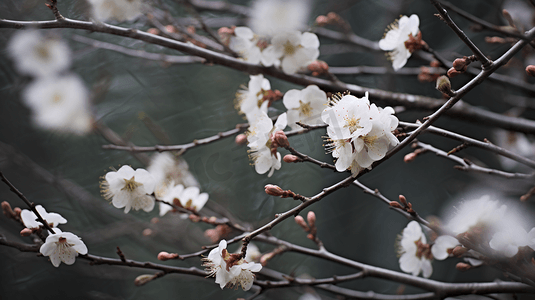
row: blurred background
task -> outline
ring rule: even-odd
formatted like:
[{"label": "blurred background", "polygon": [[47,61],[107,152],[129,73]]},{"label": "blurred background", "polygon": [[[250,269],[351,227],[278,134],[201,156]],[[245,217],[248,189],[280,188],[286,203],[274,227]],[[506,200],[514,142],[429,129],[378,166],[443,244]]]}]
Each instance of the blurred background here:
[{"label": "blurred background", "polygon": [[[156,256],[161,251],[183,254],[194,252],[211,243],[203,234],[210,226],[181,219],[173,213],[151,222],[159,214],[157,209],[150,213],[139,211],[125,214],[100,196],[99,182],[110,168],[128,164],[135,168],[145,167],[127,152],[101,149],[108,142],[97,133],[79,137],[40,130],[31,124],[29,109],[21,102],[21,92],[32,79],[17,74],[5,47],[16,30],[0,29],[0,169],[28,199],[64,216],[69,222],[61,228],[82,237],[91,254],[116,258],[116,246],[120,247],[128,259],[157,262]],[[93,93],[94,111],[99,120],[121,136],[140,147],[160,143],[141,120],[148,117],[166,132],[172,144],[181,144],[231,129],[245,120],[234,109],[235,92],[250,79],[248,74],[218,66],[200,65],[170,65],[91,47],[73,40],[78,35],[150,52],[174,54],[178,52],[126,38],[68,29],[46,31],[63,38],[73,51],[72,72],[78,74]],[[237,299],[251,294],[240,290],[220,289],[213,280],[172,274],[139,287],[134,286],[136,276],[154,272],[117,266],[90,266],[87,261],[78,259],[74,265],[56,268],[45,258],[0,246],[1,299],[145,299],[152,296],[161,299]],[[308,164],[286,164],[270,178],[256,173],[248,160],[246,145],[235,145],[233,137],[187,151],[183,156],[202,191],[210,194],[208,209],[227,208],[236,218],[256,228],[297,204],[294,200],[276,198],[264,194],[263,185],[271,183],[310,197],[347,176]],[[394,200],[403,193],[423,217],[442,216],[456,203],[489,194],[513,207],[521,204],[517,199],[531,188],[528,182],[453,170],[453,162],[429,154],[420,156],[408,165],[402,159],[411,150],[405,150],[361,178],[361,182]],[[329,251],[361,262],[400,271],[394,242],[408,221],[374,198],[353,186],[332,194],[310,208],[317,216],[318,236]],[[381,40],[386,27],[401,15],[418,14],[423,40],[449,60],[471,54],[447,26],[434,16],[435,10],[429,1],[348,0],[344,1],[311,1],[308,25],[312,26],[316,17],[334,11],[347,20],[356,34],[373,41]],[[266,267],[295,276],[327,277],[354,273],[353,269],[295,253],[286,253],[274,258]],[[339,76],[342,81],[368,87],[441,98],[433,82],[419,82],[417,76],[386,75]],[[332,66],[391,66],[382,52],[371,52],[355,46],[340,46],[321,36],[320,59]],[[501,113],[507,112],[512,106],[505,100],[532,96],[523,91],[507,85],[485,82],[462,100]],[[502,276],[496,269],[485,267],[462,273],[454,269],[456,259],[433,263],[433,279],[449,282],[491,281]],[[19,20],[50,20],[53,16],[42,0],[22,0],[0,2],[0,18]],[[493,24],[506,25],[500,11],[506,5],[521,7],[530,1],[486,1],[458,1],[459,7]],[[322,146],[323,129],[290,138],[291,146],[322,161],[333,162]],[[494,137],[494,129],[469,122],[443,117],[436,125],[480,140]],[[508,49],[509,44],[488,44],[483,40],[494,33],[472,31],[470,23],[452,13],[455,21],[486,54],[496,58]],[[270,231],[274,236],[307,247],[317,247],[292,220],[287,220]],[[400,288],[399,284],[377,279],[366,279],[339,284],[352,289],[393,294]],[[295,299],[305,292],[318,293],[323,299],[335,299],[335,295],[302,287],[267,291],[256,299]],[[59,10],[65,17],[87,20],[87,2],[59,1]],[[525,49],[501,72],[521,79],[525,76],[523,71],[533,49]],[[466,149],[460,155],[492,168],[501,168],[498,157],[477,149]],[[20,224],[0,216],[0,233],[10,240],[30,243],[32,239],[19,236]],[[446,151],[459,145],[456,141],[424,134],[420,139]],[[0,199],[24,209],[23,203],[4,185],[0,185]],[[174,17],[185,18],[188,14],[179,1],[163,0]],[[238,26],[246,21],[230,13],[203,12],[202,16],[208,20],[232,17]],[[144,15],[134,22],[124,22],[117,25],[147,30],[152,26]],[[410,122],[424,118],[429,112],[413,111],[398,114],[400,120]],[[168,265],[201,267],[200,258],[163,262]],[[301,87],[268,77],[272,88],[282,91]],[[532,202],[520,206],[530,227],[535,227]],[[413,54],[406,67],[429,65],[426,61]],[[451,82],[457,89],[471,78],[462,74]],[[284,112],[284,106],[279,102],[270,107],[269,116]],[[274,246],[257,243],[262,252],[270,251]],[[250,1],[228,1],[235,4],[250,6]],[[523,117],[533,118],[533,111],[523,110]],[[407,287],[405,293],[415,293],[417,289]],[[236,244],[228,248],[233,251],[238,248]]]}]

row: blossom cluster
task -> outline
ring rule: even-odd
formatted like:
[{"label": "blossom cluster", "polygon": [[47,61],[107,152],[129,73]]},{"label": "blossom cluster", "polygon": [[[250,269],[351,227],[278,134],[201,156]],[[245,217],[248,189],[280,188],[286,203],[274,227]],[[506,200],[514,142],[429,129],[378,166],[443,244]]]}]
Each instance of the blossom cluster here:
[{"label": "blossom cluster", "polygon": [[[429,277],[432,272],[432,259],[443,260],[449,257],[454,253],[454,249],[458,247],[458,254],[469,253],[464,259],[473,266],[481,265],[483,261],[477,258],[485,259],[485,255],[492,255],[499,259],[513,257],[519,253],[520,249],[529,249],[532,253],[535,249],[535,227],[528,232],[518,222],[518,216],[507,211],[507,207],[494,200],[490,200],[490,196],[484,196],[480,198],[462,203],[456,213],[444,227],[448,231],[456,236],[444,235],[437,237],[432,244],[427,244],[425,235],[417,221],[411,221],[403,231],[398,248],[400,255],[399,261],[401,270],[416,276],[422,271],[424,277]],[[456,237],[462,238],[482,247],[486,250],[484,254],[471,249],[464,248]]]},{"label": "blossom cluster", "polygon": [[[43,206],[37,205],[35,208],[37,212],[46,223],[52,230],[49,234],[44,243],[40,248],[40,253],[44,256],[48,256],[51,262],[55,267],[59,267],[62,262],[68,265],[72,265],[75,261],[76,256],[79,254],[87,254],[87,248],[80,238],[74,234],[69,232],[63,232],[56,226],[67,223],[67,220],[57,213],[48,213]],[[39,230],[43,225],[38,219],[36,214],[32,211],[25,209],[21,211],[20,217],[23,223],[27,228],[33,231]]]},{"label": "blossom cluster", "polygon": [[31,109],[33,122],[38,126],[45,129],[76,134],[84,134],[89,132],[92,127],[91,115],[89,109],[89,94],[83,82],[76,74],[67,73],[71,63],[71,53],[66,43],[57,38],[42,35],[39,31],[29,30],[20,32],[14,35],[8,46],[9,53],[14,61],[15,67],[21,74],[33,76],[35,80],[28,85],[22,94],[23,101]]},{"label": "blossom cluster", "polygon": [[[275,133],[285,129],[288,124],[294,131],[301,127],[296,123],[299,122],[309,125],[316,125],[323,124],[321,114],[327,104],[327,98],[326,93],[313,84],[302,90],[293,89],[288,91],[282,96],[280,92],[271,90],[271,86],[269,80],[262,75],[250,76],[250,80],[248,86],[237,92],[236,107],[240,112],[244,114],[249,124],[249,128],[247,134],[247,138],[250,155],[256,170],[258,174],[263,174],[269,171],[268,176],[272,176],[273,172],[281,168],[281,155],[277,151],[277,147],[283,146],[276,142],[276,138]],[[267,114],[268,110],[272,103],[281,98],[287,111],[279,116],[274,124]]]},{"label": "blossom cluster", "polygon": [[270,66],[281,67],[284,72],[289,74],[293,74],[304,69],[318,58],[319,54],[319,40],[315,33],[295,31],[281,31],[276,33],[271,37],[256,35],[249,27],[237,27],[232,29],[224,28],[220,29],[219,33],[223,41],[228,41],[229,48],[237,53],[243,59],[253,64],[261,64],[265,66]]},{"label": "blossom cluster", "polygon": [[335,95],[330,104],[322,113],[321,118],[328,125],[327,130],[328,137],[326,146],[336,160],[335,166],[338,171],[342,172],[350,169],[353,174],[357,174],[364,169],[370,169],[373,162],[382,159],[391,146],[396,146],[399,142],[393,132],[398,127],[398,120],[394,115],[394,110],[390,107],[382,108],[370,103],[368,99],[368,92],[361,99],[351,95]]},{"label": "blossom cluster", "polygon": [[[165,215],[169,211],[173,209],[171,205],[175,205],[195,212],[199,211],[207,203],[209,196],[207,193],[200,193],[200,189],[196,186],[192,186],[184,187],[183,183],[190,182],[183,175],[184,170],[180,170],[182,166],[169,154],[156,154],[153,158],[151,163],[148,167],[149,171],[139,168],[135,170],[131,167],[127,165],[122,166],[119,170],[110,172],[105,175],[101,185],[103,196],[107,199],[117,208],[124,208],[124,212],[128,213],[131,209],[149,212],[154,209],[156,199],[160,200],[160,216]],[[184,213],[183,217],[188,217]]]},{"label": "blossom cluster", "polygon": [[218,246],[210,251],[208,257],[203,259],[204,265],[209,273],[209,276],[215,276],[215,282],[219,284],[222,290],[225,287],[231,287],[240,285],[244,291],[249,290],[252,286],[255,276],[252,272],[258,272],[262,269],[262,265],[258,263],[248,262],[240,256],[242,254],[231,254],[226,250],[227,244],[226,240],[221,240]]}]

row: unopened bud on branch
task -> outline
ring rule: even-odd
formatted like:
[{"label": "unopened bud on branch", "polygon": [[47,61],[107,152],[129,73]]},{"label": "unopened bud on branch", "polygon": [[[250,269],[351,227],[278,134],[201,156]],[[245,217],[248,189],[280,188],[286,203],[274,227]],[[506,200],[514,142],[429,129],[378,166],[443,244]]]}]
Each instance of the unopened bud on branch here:
[{"label": "unopened bud on branch", "polygon": [[300,225],[307,233],[310,229],[306,223],[303,217],[298,215],[294,218],[295,222],[299,225]]},{"label": "unopened bud on branch", "polygon": [[460,246],[455,246],[457,247],[453,248],[452,253],[454,256],[458,257],[462,255],[468,251],[470,249]]},{"label": "unopened bud on branch", "polygon": [[456,269],[457,269],[461,271],[466,271],[473,267],[469,264],[461,262],[459,262],[458,264],[457,262]]},{"label": "unopened bud on branch", "polygon": [[274,133],[273,138],[274,140],[278,145],[280,147],[286,148],[290,146],[289,142],[287,137],[283,131],[278,131]]},{"label": "unopened bud on branch", "polygon": [[155,275],[145,274],[137,277],[136,278],[134,282],[135,285],[137,286],[141,286],[149,282],[155,278]]},{"label": "unopened bud on branch", "polygon": [[528,65],[526,68],[526,73],[530,76],[531,76],[535,77],[535,65]]},{"label": "unopened bud on branch", "polygon": [[403,195],[399,195],[398,200],[399,198],[399,200],[404,206],[408,206],[408,203],[405,196]]},{"label": "unopened bud on branch", "polygon": [[25,229],[21,230],[20,235],[26,237],[31,235],[32,234],[32,230],[28,228],[23,228]]},{"label": "unopened bud on branch", "polygon": [[265,186],[265,190],[266,194],[273,196],[280,196],[284,195],[284,190],[278,186],[277,185],[273,185],[269,184]]},{"label": "unopened bud on branch", "polygon": [[298,157],[297,156],[290,154],[288,154],[283,157],[283,161],[287,163],[292,163],[299,162],[303,161]]},{"label": "unopened bud on branch", "polygon": [[403,208],[399,202],[395,201],[392,201],[388,204],[392,207],[396,208],[401,209]]},{"label": "unopened bud on branch", "polygon": [[452,95],[453,97],[454,93],[451,88],[451,83],[448,77],[444,75],[438,78],[436,82],[436,89],[445,94],[451,97]]},{"label": "unopened bud on branch", "polygon": [[404,162],[407,163],[411,162],[415,160],[418,154],[414,152],[413,152],[411,153],[410,153],[404,156]]},{"label": "unopened bud on branch", "polygon": [[448,70],[447,75],[448,77],[452,78],[462,73],[458,71],[453,67]]},{"label": "unopened bud on branch", "polygon": [[310,227],[315,227],[316,217],[315,213],[313,211],[309,211],[307,215],[307,220]]},{"label": "unopened bud on branch", "polygon": [[158,260],[165,261],[178,258],[178,254],[175,253],[161,252],[157,255]]},{"label": "unopened bud on branch", "polygon": [[15,216],[15,212],[12,209],[10,205],[7,201],[3,201],[1,204],[2,209],[4,214],[5,215],[10,218],[14,217]]},{"label": "unopened bud on branch", "polygon": [[247,143],[247,136],[244,134],[238,134],[235,139],[235,143],[239,145],[241,145]]}]

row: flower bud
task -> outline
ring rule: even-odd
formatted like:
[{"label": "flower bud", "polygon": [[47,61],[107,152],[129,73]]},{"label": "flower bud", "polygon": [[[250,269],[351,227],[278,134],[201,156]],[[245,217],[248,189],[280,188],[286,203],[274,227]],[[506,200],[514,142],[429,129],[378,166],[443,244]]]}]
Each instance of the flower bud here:
[{"label": "flower bud", "polygon": [[290,154],[288,154],[283,157],[283,161],[287,163],[292,163],[299,162],[303,161],[298,157],[297,156]]},{"label": "flower bud", "polygon": [[457,269],[461,271],[466,271],[473,267],[469,264],[461,262],[459,262],[458,264],[457,262],[456,269]]},{"label": "flower bud", "polygon": [[299,225],[300,225],[307,233],[310,229],[306,223],[303,217],[298,215],[294,218],[295,222]]},{"label": "flower bud", "polygon": [[465,58],[458,58],[454,60],[452,65],[454,69],[460,72],[465,72],[467,67],[467,59]]},{"label": "flower bud", "polygon": [[392,207],[396,208],[401,209],[403,208],[399,202],[395,201],[392,201],[388,204]]},{"label": "flower bud", "polygon": [[307,220],[310,227],[315,227],[316,217],[315,213],[313,211],[309,211],[307,215]]},{"label": "flower bud", "polygon": [[235,139],[235,143],[239,145],[241,145],[247,143],[247,136],[244,134],[238,134]]},{"label": "flower bud", "polygon": [[144,237],[145,236],[149,236],[152,235],[153,231],[151,230],[153,229],[148,228],[144,229],[142,233]]},{"label": "flower bud", "polygon": [[284,190],[278,186],[276,185],[267,184],[265,187],[265,190],[266,194],[273,196],[283,196],[284,194]]},{"label": "flower bud", "polygon": [[314,241],[315,238],[313,234],[307,234],[307,238],[313,241]]},{"label": "flower bud", "polygon": [[1,204],[1,205],[4,215],[11,218],[15,216],[15,212],[12,209],[10,205],[7,201],[3,201]]},{"label": "flower bud", "polygon": [[437,68],[441,66],[440,62],[436,60],[434,60],[430,62],[430,66],[433,67]]},{"label": "flower bud", "polygon": [[138,276],[135,280],[134,283],[136,286],[141,286],[149,282],[155,278],[155,275],[146,274]]},{"label": "flower bud", "polygon": [[166,261],[171,259],[175,259],[178,258],[178,254],[174,253],[160,252],[157,257],[159,259],[157,260]]},{"label": "flower bud", "polygon": [[165,28],[166,31],[170,33],[176,33],[178,32],[176,28],[172,25],[166,25]]},{"label": "flower bud", "polygon": [[448,70],[447,75],[448,77],[452,78],[462,73],[458,71],[453,67]]},{"label": "flower bud", "polygon": [[318,26],[324,26],[328,24],[329,22],[329,18],[327,16],[321,15],[317,17],[315,21]]},{"label": "flower bud", "polygon": [[161,31],[156,28],[149,28],[147,31],[147,33],[154,34],[154,35],[158,35],[160,32]]},{"label": "flower bud", "polygon": [[417,153],[413,152],[411,153],[410,153],[404,156],[404,162],[407,163],[411,162],[415,160],[417,156]]},{"label": "flower bud", "polygon": [[408,204],[405,196],[403,195],[399,195],[399,197],[398,198],[401,203],[405,206],[409,205]]},{"label": "flower bud", "polygon": [[453,248],[452,253],[454,256],[458,257],[462,255],[468,251],[470,249],[460,246],[455,246],[457,247]]},{"label": "flower bud", "polygon": [[26,237],[31,235],[32,234],[32,230],[28,228],[23,228],[25,229],[21,230],[20,235]]},{"label": "flower bud", "polygon": [[451,83],[448,77],[444,75],[438,78],[436,82],[436,89],[445,94],[449,96],[453,96],[454,94],[452,90],[451,89]]},{"label": "flower bud", "polygon": [[319,75],[327,73],[329,69],[329,67],[327,63],[323,61],[317,60],[312,62],[307,66],[307,68],[310,72],[311,71],[313,76],[319,76]]},{"label": "flower bud", "polygon": [[288,140],[287,137],[283,131],[278,131],[274,133],[273,138],[279,146],[285,148],[289,147],[290,145]]},{"label": "flower bud", "polygon": [[531,76],[535,77],[535,65],[528,65],[526,68],[526,73],[530,76]]},{"label": "flower bud", "polygon": [[193,221],[191,222],[195,222],[195,223],[200,221],[201,219],[201,217],[197,215],[193,214],[191,214],[188,216],[189,220]]}]

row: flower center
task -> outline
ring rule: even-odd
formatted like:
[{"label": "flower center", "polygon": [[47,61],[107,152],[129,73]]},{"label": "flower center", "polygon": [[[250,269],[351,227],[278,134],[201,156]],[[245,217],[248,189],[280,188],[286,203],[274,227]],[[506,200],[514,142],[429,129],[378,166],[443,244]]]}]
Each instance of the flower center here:
[{"label": "flower center", "polygon": [[409,34],[409,38],[408,40],[404,42],[405,48],[411,53],[422,48],[424,46],[425,42],[422,41],[422,36],[421,32],[418,32],[417,36],[415,38],[412,34]]},{"label": "flower center", "polygon": [[299,101],[300,105],[299,108],[298,108],[302,115],[307,116],[311,116],[312,112],[312,108],[310,104],[311,103],[303,103],[300,99]]},{"label": "flower center", "polygon": [[294,45],[289,42],[291,41],[288,41],[283,45],[284,49],[284,54],[290,56],[288,55],[293,55],[297,50],[298,46],[294,46]]},{"label": "flower center", "polygon": [[58,104],[62,102],[63,98],[60,93],[54,93],[54,95],[52,97],[52,101],[54,104]]},{"label": "flower center", "polygon": [[346,118],[346,125],[343,127],[348,128],[349,128],[351,134],[352,134],[358,129],[363,128],[363,127],[359,125],[360,119],[359,117],[358,119],[354,117],[353,117],[351,118]]},{"label": "flower center", "polygon": [[49,59],[50,57],[50,52],[48,48],[45,44],[43,44],[38,46],[37,46],[35,50],[37,54],[38,57],[44,60]]},{"label": "flower center", "polygon": [[366,145],[371,145],[375,143],[375,142],[378,138],[378,137],[374,135],[374,136],[367,135],[362,137],[363,140]]},{"label": "flower center", "polygon": [[125,182],[125,186],[120,190],[125,190],[129,192],[131,192],[135,190],[135,189],[144,184],[135,181],[135,177],[133,175],[132,178],[128,180],[127,179],[123,179]]},{"label": "flower center", "polygon": [[422,243],[420,239],[414,243],[417,245],[416,257],[421,258],[423,257],[430,260],[433,259],[433,256],[431,252],[431,248],[429,244],[426,244]]}]

